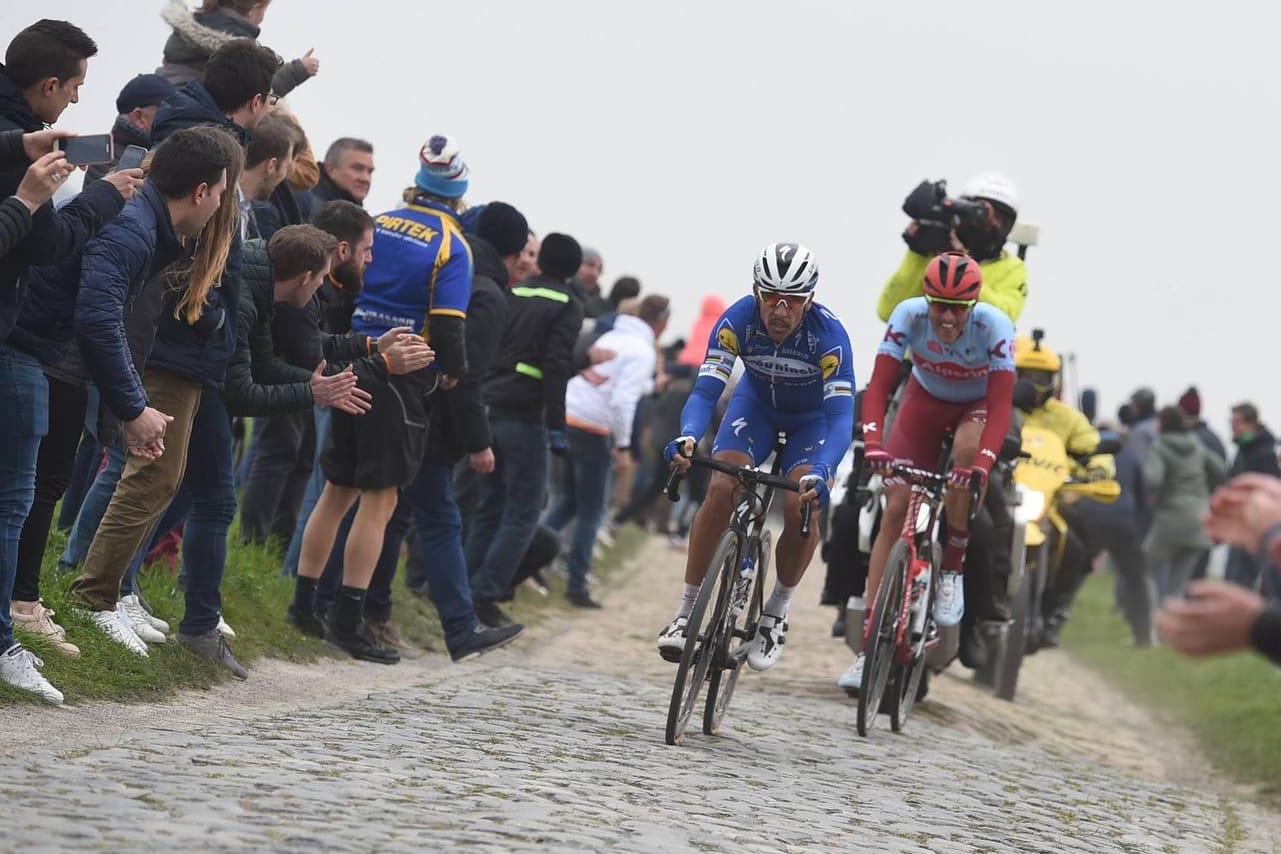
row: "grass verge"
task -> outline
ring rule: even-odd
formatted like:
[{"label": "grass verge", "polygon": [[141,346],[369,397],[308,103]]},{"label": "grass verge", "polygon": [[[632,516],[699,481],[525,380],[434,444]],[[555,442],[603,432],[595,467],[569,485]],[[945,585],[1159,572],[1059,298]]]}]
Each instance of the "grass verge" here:
[{"label": "grass verge", "polygon": [[[64,694],[68,705],[93,700],[143,702],[166,698],[183,689],[203,689],[232,677],[222,668],[190,654],[172,639],[184,609],[182,593],[176,588],[176,574],[163,563],[145,567],[140,576],[144,596],[159,616],[171,624],[170,642],[149,647],[149,658],[140,658],[108,640],[94,626],[67,605],[65,595],[73,576],[56,572],[57,560],[65,545],[65,536],[55,531],[46,551],[41,593],[46,606],[57,611],[56,621],[67,629],[68,640],[81,648],[81,657],[70,660],[36,637],[20,633],[18,638],[44,661],[44,675]],[[254,662],[267,657],[305,663],[323,658],[345,658],[345,654],[322,641],[303,635],[283,620],[293,593],[293,582],[279,577],[280,559],[275,551],[267,547],[241,545],[236,527],[229,537],[227,567],[222,589],[224,618],[238,634],[231,645],[238,659],[252,671]],[[406,640],[427,651],[445,651],[439,622],[431,601],[409,593],[399,572],[394,583],[394,622]],[[544,597],[523,586],[509,610],[515,618],[528,625],[554,613],[572,610],[564,598],[563,579],[548,574],[553,589]],[[646,538],[640,529],[628,526],[593,569],[599,581],[614,573]],[[44,704],[31,694],[0,683],[0,705]]]},{"label": "grass verge", "polygon": [[1188,659],[1165,647],[1137,648],[1132,645],[1130,630],[1119,613],[1113,611],[1113,587],[1110,575],[1093,575],[1080,591],[1064,634],[1064,646],[1075,656],[1097,670],[1127,694],[1150,708],[1160,718],[1191,730],[1215,766],[1234,780],[1258,787],[1260,798],[1274,808],[1281,807],[1281,781],[1275,771],[1281,764],[1281,671],[1259,656],[1248,652],[1210,659]]}]

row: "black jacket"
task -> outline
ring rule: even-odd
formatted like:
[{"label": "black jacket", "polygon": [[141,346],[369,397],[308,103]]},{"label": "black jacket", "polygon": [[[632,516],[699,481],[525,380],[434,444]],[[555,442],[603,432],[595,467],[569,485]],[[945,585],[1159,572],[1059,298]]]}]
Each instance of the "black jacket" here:
[{"label": "black jacket", "polygon": [[508,316],[498,353],[494,360],[485,388],[485,397],[492,415],[542,423],[550,430],[564,430],[566,386],[571,372],[573,349],[583,319],[583,309],[565,281],[545,275],[537,275],[507,292]]},{"label": "black jacket", "polygon": [[[0,202],[0,258],[2,258],[25,237],[31,227],[32,215],[25,205],[11,195]],[[22,142],[23,133],[21,129],[11,129],[0,133],[0,171],[21,168],[25,171],[29,165]]]},{"label": "black jacket", "polygon": [[492,440],[484,399],[484,381],[499,346],[499,340],[507,321],[507,292],[508,272],[496,250],[484,238],[468,233],[466,237],[473,254],[474,270],[465,326],[465,340],[467,371],[453,389],[436,391],[432,398],[432,413],[427,458],[442,465],[453,465],[466,454],[482,451],[491,446]]},{"label": "black jacket", "polygon": [[1281,478],[1281,466],[1278,462],[1275,438],[1267,428],[1259,425],[1258,429],[1245,441],[1234,439],[1234,443],[1239,447],[1230,472],[1235,475],[1244,472],[1256,472]]},{"label": "black jacket", "polygon": [[310,192],[312,198],[311,211],[313,217],[326,202],[337,200],[347,201],[356,204],[360,204],[353,196],[334,182],[326,172],[325,165],[322,161],[319,165],[319,179],[317,184]]},{"label": "black jacket", "polygon": [[1267,657],[1275,664],[1281,666],[1281,604],[1274,601],[1268,604],[1255,623],[1252,629],[1250,640],[1255,649]]},{"label": "black jacket", "polygon": [[[125,200],[113,186],[104,182],[96,182],[56,212],[52,202],[45,203],[32,216],[30,229],[0,260],[0,344],[6,341],[15,323],[20,303],[25,297],[24,275],[28,268],[52,265],[79,252],[83,245],[124,207]],[[44,126],[34,115],[19,89],[8,76],[4,66],[0,64],[0,130],[40,131]],[[20,185],[29,164],[24,163],[11,168],[0,168],[0,199],[12,196]],[[9,229],[11,239],[14,235],[11,222]]]},{"label": "black jacket", "polygon": [[[238,342],[227,368],[223,394],[229,413],[240,416],[269,416],[307,410],[314,402],[310,382],[315,363],[311,369],[291,365],[279,357],[273,336],[274,284],[266,241],[256,238],[245,243],[242,270],[243,286],[240,297],[237,327]],[[365,376],[386,376],[385,363],[377,354],[370,355],[377,345],[363,335],[324,335],[315,324],[300,332],[316,340],[318,349],[336,370],[343,363],[356,362]]]},{"label": "black jacket", "polygon": [[113,169],[126,148],[131,145],[136,145],[143,148],[150,149],[152,144],[150,134],[137,127],[124,116],[118,116],[112,129],[112,134],[114,146],[114,155],[111,163],[98,164],[90,165],[86,170],[84,181],[84,186],[101,179]]}]

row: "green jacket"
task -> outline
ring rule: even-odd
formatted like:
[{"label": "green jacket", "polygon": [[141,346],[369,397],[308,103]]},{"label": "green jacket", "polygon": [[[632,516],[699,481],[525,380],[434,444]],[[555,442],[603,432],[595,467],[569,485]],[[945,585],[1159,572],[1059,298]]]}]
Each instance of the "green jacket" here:
[{"label": "green jacket", "polygon": [[1143,469],[1145,491],[1153,507],[1153,523],[1150,533],[1149,550],[1165,555],[1175,548],[1205,548],[1211,544],[1203,530],[1200,515],[1206,509],[1211,491],[1222,482],[1225,476],[1225,463],[1208,450],[1194,433],[1190,432],[1158,433],[1147,453]]},{"label": "green jacket", "polygon": [[[1003,251],[997,259],[981,262],[979,266],[984,277],[980,300],[996,306],[1016,324],[1022,312],[1027,294],[1027,277],[1025,263],[1017,256]],[[887,323],[894,308],[904,300],[923,295],[923,281],[926,268],[931,258],[909,250],[899,268],[889,279],[879,297],[877,311],[881,320]]]}]

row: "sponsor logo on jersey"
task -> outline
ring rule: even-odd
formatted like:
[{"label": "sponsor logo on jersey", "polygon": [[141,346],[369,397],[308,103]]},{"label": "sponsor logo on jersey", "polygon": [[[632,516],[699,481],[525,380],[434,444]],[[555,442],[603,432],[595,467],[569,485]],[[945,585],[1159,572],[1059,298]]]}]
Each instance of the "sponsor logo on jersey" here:
[{"label": "sponsor logo on jersey", "polygon": [[988,356],[999,359],[1003,359],[1007,358],[1007,352],[1006,350],[1007,340],[999,340],[993,348],[988,351]]},{"label": "sponsor logo on jersey", "polygon": [[938,355],[942,355],[944,351],[940,343],[931,339],[927,344],[927,348],[929,351]]},{"label": "sponsor logo on jersey", "polygon": [[748,367],[757,372],[766,374],[770,378],[785,378],[807,379],[815,377],[819,372],[819,368],[807,361],[766,354],[745,356],[744,360]]},{"label": "sponsor logo on jersey", "polygon": [[892,326],[887,327],[883,342],[890,342],[897,346],[903,344],[906,337],[906,332],[896,332]]},{"label": "sponsor logo on jersey", "polygon": [[839,346],[822,355],[820,359],[820,364],[822,375],[825,380],[829,378],[840,367],[842,356],[842,348]]},{"label": "sponsor logo on jersey", "polygon": [[727,321],[723,321],[717,332],[717,342],[723,350],[735,355],[739,354],[739,345],[737,335]]},{"label": "sponsor logo on jersey", "polygon": [[925,359],[914,353],[913,361],[918,368],[949,380],[972,380],[985,378],[989,372],[987,363],[974,367],[970,367],[951,362],[936,362]]}]

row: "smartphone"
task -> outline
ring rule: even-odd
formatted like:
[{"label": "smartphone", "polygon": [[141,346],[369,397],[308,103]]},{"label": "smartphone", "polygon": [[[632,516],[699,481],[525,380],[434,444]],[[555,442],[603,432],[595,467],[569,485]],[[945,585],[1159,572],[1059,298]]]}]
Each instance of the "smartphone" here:
[{"label": "smartphone", "polygon": [[148,153],[148,149],[142,147],[137,145],[129,145],[122,153],[116,165],[115,170],[120,171],[139,168],[142,162]]},{"label": "smartphone", "polygon": [[64,138],[57,141],[57,149],[64,152],[68,163],[75,165],[88,165],[106,163],[110,163],[114,155],[114,143],[111,134],[101,134]]}]

